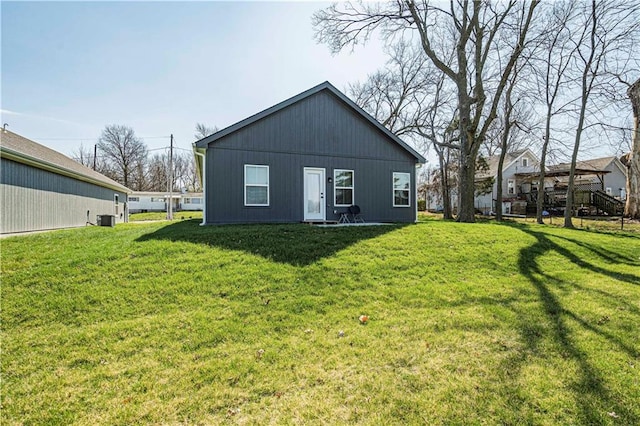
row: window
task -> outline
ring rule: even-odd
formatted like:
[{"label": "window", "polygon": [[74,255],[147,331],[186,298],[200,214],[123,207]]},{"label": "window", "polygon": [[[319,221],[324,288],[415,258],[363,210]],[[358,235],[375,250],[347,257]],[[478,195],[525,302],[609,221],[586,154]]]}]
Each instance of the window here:
[{"label": "window", "polygon": [[393,172],[393,207],[410,207],[410,173]]},{"label": "window", "polygon": [[139,201],[139,197],[129,197],[129,201],[132,202],[137,202]]},{"label": "window", "polygon": [[610,187],[606,187],[605,191],[607,195],[611,196],[612,194],[612,188]]},{"label": "window", "polygon": [[336,169],[334,172],[334,195],[335,199],[334,206],[350,206],[354,204],[354,170],[346,170]]},{"label": "window", "polygon": [[164,202],[164,198],[151,197],[150,201],[153,202]]},{"label": "window", "polygon": [[244,165],[244,178],[245,182],[244,189],[244,202],[245,206],[269,206],[269,166],[261,165]]},{"label": "window", "polygon": [[118,194],[114,194],[114,198],[115,212],[116,217],[119,213],[119,196]]},{"label": "window", "polygon": [[202,199],[200,198],[192,198],[191,200],[191,204],[200,204],[202,203]]},{"label": "window", "polygon": [[511,195],[514,195],[515,193],[515,180],[510,179],[509,178],[507,187],[508,189],[507,193]]},{"label": "window", "polygon": [[522,159],[522,165],[523,167],[527,167],[529,163],[528,161],[529,159],[525,157],[523,158]]},{"label": "window", "polygon": [[191,198],[184,198],[183,201],[184,204],[191,204]]}]

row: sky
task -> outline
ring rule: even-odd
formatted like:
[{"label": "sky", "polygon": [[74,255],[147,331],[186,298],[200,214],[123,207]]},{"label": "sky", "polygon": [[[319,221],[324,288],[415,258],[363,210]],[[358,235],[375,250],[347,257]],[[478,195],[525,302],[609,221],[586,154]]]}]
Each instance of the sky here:
[{"label": "sky", "polygon": [[311,2],[13,2],[1,1],[1,118],[9,130],[70,156],[82,146],[92,148],[106,124],[130,125],[151,150],[161,150],[169,145],[169,135],[173,134],[176,148],[190,151],[196,123],[224,128],[327,80],[344,92],[348,83],[362,81],[386,61],[380,41],[373,40],[364,47],[332,56],[327,46],[315,43],[311,21],[313,12],[330,4]]}]

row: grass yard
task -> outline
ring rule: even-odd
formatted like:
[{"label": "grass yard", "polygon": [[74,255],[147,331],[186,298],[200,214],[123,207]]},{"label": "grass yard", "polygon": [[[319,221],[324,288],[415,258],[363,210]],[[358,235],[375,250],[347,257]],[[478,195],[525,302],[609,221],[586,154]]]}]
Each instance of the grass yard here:
[{"label": "grass yard", "polygon": [[[146,221],[151,221],[166,220],[167,216],[167,212],[148,212],[144,213],[133,213],[129,215],[129,221],[133,222]],[[202,219],[203,215],[202,211],[180,211],[178,212],[173,212],[173,220]]]},{"label": "grass yard", "polygon": [[[461,224],[426,218],[418,225],[330,228],[301,225],[268,225],[200,227],[198,220],[83,228],[2,240],[2,405],[1,424],[322,424],[587,424],[638,425],[640,416],[640,234],[598,232],[516,223]],[[367,325],[358,323],[361,313],[371,317]]]}]

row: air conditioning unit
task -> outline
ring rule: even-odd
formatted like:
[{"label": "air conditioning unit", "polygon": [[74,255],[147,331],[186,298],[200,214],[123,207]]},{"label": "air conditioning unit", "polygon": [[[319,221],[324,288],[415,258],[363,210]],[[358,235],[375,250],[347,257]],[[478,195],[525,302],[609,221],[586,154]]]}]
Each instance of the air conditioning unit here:
[{"label": "air conditioning unit", "polygon": [[97,218],[97,222],[98,226],[105,226],[114,227],[115,225],[116,219],[115,215],[98,215]]}]

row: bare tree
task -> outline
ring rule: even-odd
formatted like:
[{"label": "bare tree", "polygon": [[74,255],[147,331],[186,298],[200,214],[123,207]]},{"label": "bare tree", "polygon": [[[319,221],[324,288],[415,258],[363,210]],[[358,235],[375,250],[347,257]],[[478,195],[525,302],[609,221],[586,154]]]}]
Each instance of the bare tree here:
[{"label": "bare tree", "polygon": [[134,130],[130,127],[119,125],[107,125],[100,136],[98,144],[98,148],[105,163],[105,174],[128,188],[135,190],[141,190],[144,186],[144,172],[147,155],[147,148],[145,143],[140,139],[135,136]]},{"label": "bare tree", "polygon": [[444,74],[437,70],[430,70],[429,74],[437,79],[432,87],[434,92],[427,92],[420,100],[421,108],[415,124],[415,131],[431,144],[438,158],[439,174],[434,180],[439,183],[443,206],[443,219],[453,219],[452,189],[457,186],[457,178],[451,174],[458,171],[458,157],[460,156],[459,147],[456,143],[459,139],[458,134],[458,118],[456,114],[455,100],[451,97],[446,85],[447,80]]},{"label": "bare tree", "polygon": [[[193,165],[193,158],[191,153],[187,152],[179,152],[174,154],[172,165],[173,169],[171,187],[172,191],[182,191],[180,190],[195,191],[200,189],[194,185],[195,177],[195,168]],[[148,161],[147,176],[147,183],[146,190],[153,191],[162,192],[167,190],[169,186],[169,161],[168,154],[165,153],[161,154],[156,154]]]},{"label": "bare tree", "polygon": [[93,169],[97,169],[96,161],[97,159],[92,149],[81,144],[77,150],[72,152],[72,158],[76,161],[85,166]]},{"label": "bare tree", "polygon": [[503,217],[502,212],[503,190],[503,173],[504,161],[509,148],[509,140],[512,127],[516,124],[512,118],[514,107],[512,97],[513,92],[517,79],[517,68],[510,78],[507,89],[505,93],[503,112],[503,127],[501,137],[501,148],[497,171],[497,176],[496,203],[495,208],[496,216],[496,220],[502,221]]},{"label": "bare tree", "polygon": [[[578,24],[581,29],[578,37],[574,37],[577,53],[577,63],[576,68],[581,71],[578,121],[576,126],[567,193],[567,199],[564,217],[564,227],[573,228],[572,218],[573,213],[575,178],[575,171],[578,154],[587,116],[587,106],[599,79],[608,77],[604,71],[607,60],[613,60],[619,47],[626,45],[631,38],[635,37],[640,26],[638,19],[638,6],[617,0],[603,1],[592,0],[589,4],[584,7],[582,14],[584,20],[582,25]],[[594,111],[599,110],[594,106]]]},{"label": "bare tree", "polygon": [[[423,51],[432,63],[449,78],[456,88],[457,100],[460,159],[459,170],[458,221],[474,222],[475,170],[476,158],[487,131],[496,115],[496,110],[506,83],[523,48],[534,11],[539,1],[522,2],[514,0],[503,2],[466,1],[451,2],[448,9],[440,8],[441,3],[432,3],[426,0],[420,2],[406,0],[379,4],[359,3],[356,7],[351,3],[335,5],[315,13],[313,20],[318,41],[328,43],[334,53],[349,45],[353,46],[368,39],[376,29],[380,29],[386,38],[400,37],[408,30],[412,30],[419,38]],[[504,30],[513,31],[515,27],[517,38],[511,41],[509,59],[504,63],[491,62],[492,54],[497,48],[506,48],[500,35]],[[453,66],[447,64],[445,59],[450,52],[456,52]],[[439,45],[433,44],[437,40],[445,40]]]},{"label": "bare tree", "polygon": [[196,140],[200,140],[218,131],[219,130],[217,126],[210,127],[205,125],[205,124],[200,123],[196,123],[194,136]]},{"label": "bare tree", "polygon": [[418,101],[431,84],[429,72],[425,64],[426,59],[417,48],[404,40],[401,40],[385,49],[389,58],[384,69],[369,75],[365,82],[349,84],[348,91],[350,97],[361,107],[398,136],[406,135],[410,136],[415,133],[415,122],[421,106]]},{"label": "bare tree", "polygon": [[626,186],[627,198],[625,206],[625,215],[634,219],[640,219],[640,123],[640,78],[628,88],[627,94],[631,102],[633,111],[633,141],[631,150],[628,154],[624,156],[624,163],[627,168],[627,182]]},{"label": "bare tree", "polygon": [[430,146],[434,148],[439,160],[440,174],[436,177],[427,175],[429,190],[435,190],[435,184],[439,186],[437,193],[442,197],[445,219],[452,219],[451,197],[450,193],[451,185],[457,181],[451,178],[451,171],[455,169],[450,166],[450,159],[457,156],[452,156],[450,152],[456,129],[450,126],[455,117],[455,99],[445,94],[446,77],[424,55],[420,48],[401,39],[386,48],[389,59],[384,69],[369,75],[366,82],[351,84],[348,92],[354,101],[397,135],[407,136],[419,150],[426,151]]},{"label": "bare tree", "polygon": [[539,224],[543,224],[543,214],[545,194],[544,182],[546,173],[547,157],[551,141],[552,119],[564,111],[565,106],[556,107],[556,102],[562,94],[562,89],[568,82],[566,78],[567,70],[576,52],[575,45],[571,45],[570,41],[571,35],[570,26],[574,16],[574,1],[557,2],[545,11],[545,20],[548,24],[542,27],[541,34],[541,41],[538,59],[542,62],[531,68],[535,75],[539,76],[537,91],[542,94],[545,109],[543,142],[541,152],[536,203],[536,219]]}]

